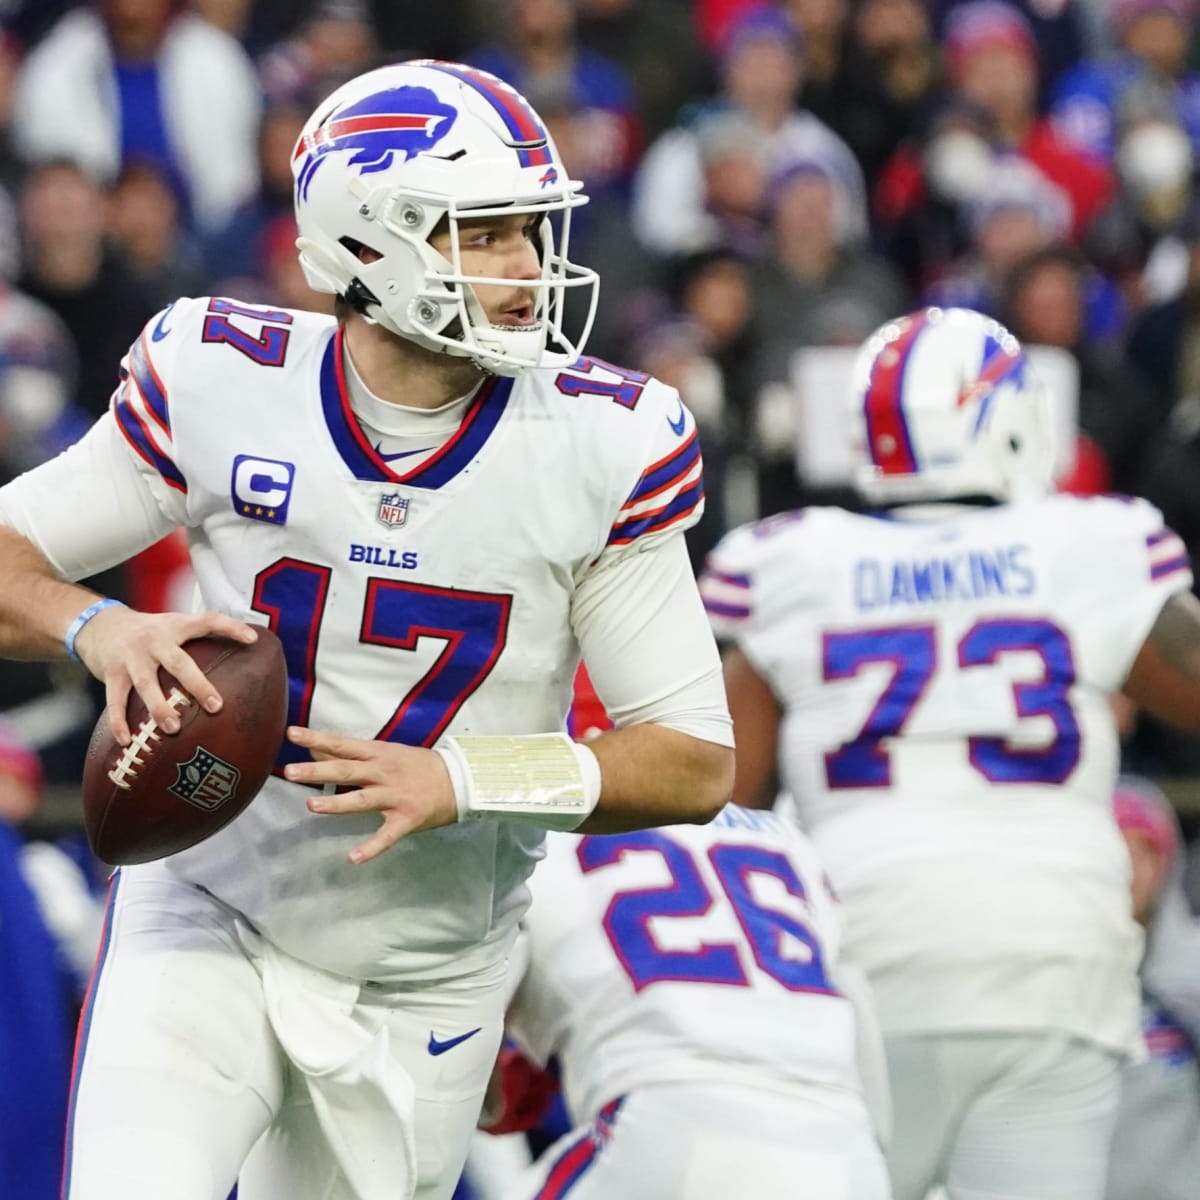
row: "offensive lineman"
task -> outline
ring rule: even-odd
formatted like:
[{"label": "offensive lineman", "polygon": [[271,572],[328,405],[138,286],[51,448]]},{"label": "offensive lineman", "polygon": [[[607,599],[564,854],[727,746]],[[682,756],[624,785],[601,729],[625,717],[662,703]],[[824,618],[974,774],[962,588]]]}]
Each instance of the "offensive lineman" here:
[{"label": "offensive lineman", "polygon": [[838,958],[839,915],[809,841],[780,816],[730,806],[706,827],[677,826],[604,837],[551,836],[531,884],[534,900],[524,918],[515,961],[524,967],[508,1017],[513,1038],[539,1065],[558,1058],[576,1128],[561,1139],[505,1195],[507,1200],[610,1200],[720,1200],[749,1195],[759,1200],[792,1200],[800,1192],[827,1200],[887,1200],[887,1175],[863,1094],[864,1080],[882,1073],[873,1019],[861,988],[852,1003]]},{"label": "offensive lineman", "polygon": [[[209,298],[180,300],[150,321],[124,361],[110,411],[76,447],[0,492],[0,653],[77,656],[107,687],[109,717],[120,737],[131,685],[168,734],[178,721],[155,681],[160,663],[210,708],[220,699],[179,645],[206,632],[252,640],[254,624],[268,624],[283,640],[290,676],[290,742],[256,803],[216,837],[165,862],[121,870],[114,879],[104,946],[81,1027],[63,1196],[70,1200],[223,1200],[237,1177],[242,1198],[446,1198],[456,1181],[502,1031],[505,963],[545,828],[598,832],[712,818],[728,794],[733,754],[717,656],[690,572],[681,533],[702,511],[696,426],[673,392],[650,378],[583,357],[561,326],[566,287],[595,288],[595,275],[567,259],[571,210],[583,202],[538,117],[516,91],[469,66],[429,61],[391,65],[350,82],[318,106],[293,153],[299,251],[310,284],[339,296],[339,320]],[[205,613],[140,615],[68,583],[128,557],[179,524],[187,529]],[[619,728],[585,749],[561,734],[580,651]]]},{"label": "offensive lineman", "polygon": [[953,1199],[1100,1200],[1122,1059],[1137,1047],[1139,932],[1129,914],[1127,857],[1108,810],[1119,750],[1107,696],[1122,688],[1147,709],[1200,730],[1200,619],[1183,544],[1143,500],[1048,495],[1050,456],[1046,414],[1018,342],[999,324],[969,311],[928,309],[886,324],[863,345],[854,375],[854,447],[861,490],[879,509],[873,516],[816,507],[732,532],[714,551],[700,585],[715,628],[735,643],[725,667],[738,744],[736,799],[760,800],[776,764],[846,909],[846,958],[865,969],[873,986],[888,1056],[894,1118],[889,1163],[897,1200],[918,1200],[942,1182]]}]

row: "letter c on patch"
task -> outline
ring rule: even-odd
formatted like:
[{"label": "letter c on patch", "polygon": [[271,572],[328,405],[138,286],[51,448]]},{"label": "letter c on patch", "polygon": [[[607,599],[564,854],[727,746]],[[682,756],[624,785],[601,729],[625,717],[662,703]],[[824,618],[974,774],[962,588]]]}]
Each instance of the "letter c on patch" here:
[{"label": "letter c on patch", "polygon": [[232,504],[239,516],[272,524],[285,524],[295,475],[295,467],[291,462],[239,455],[234,460],[231,483]]}]

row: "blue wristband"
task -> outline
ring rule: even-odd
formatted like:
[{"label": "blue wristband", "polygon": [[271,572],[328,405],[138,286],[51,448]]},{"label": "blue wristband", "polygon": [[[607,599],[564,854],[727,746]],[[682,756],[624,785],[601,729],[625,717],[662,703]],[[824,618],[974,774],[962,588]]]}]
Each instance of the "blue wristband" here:
[{"label": "blue wristband", "polygon": [[126,607],[121,601],[111,598],[106,598],[95,602],[78,615],[67,630],[64,641],[65,648],[68,656],[76,661],[80,661],[75,648],[75,644],[78,636],[85,626],[100,612],[111,607]]}]

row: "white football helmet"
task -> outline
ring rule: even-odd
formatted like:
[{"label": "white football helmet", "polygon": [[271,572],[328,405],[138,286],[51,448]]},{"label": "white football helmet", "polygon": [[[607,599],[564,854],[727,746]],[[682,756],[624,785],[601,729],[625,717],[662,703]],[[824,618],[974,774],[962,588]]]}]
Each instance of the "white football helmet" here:
[{"label": "white football helmet", "polygon": [[1053,452],[1047,397],[1034,378],[1018,340],[999,322],[971,310],[928,308],[882,325],[864,343],[855,362],[852,387],[851,450],[855,484],[867,500],[878,503],[918,502],[984,496],[1007,502],[1046,494],[1052,480]]},{"label": "white football helmet", "polygon": [[[340,87],[320,105],[305,124],[292,155],[300,262],[312,289],[342,296],[368,319],[427,348],[471,359],[489,371],[510,376],[535,367],[567,365],[579,357],[595,315],[597,275],[568,261],[571,210],[587,202],[580,182],[570,179],[541,120],[518,92],[490,74],[456,63],[420,59],[372,70]],[[458,222],[468,217],[539,213],[540,280],[466,276],[461,265]],[[472,291],[475,284],[498,284],[534,291],[536,323],[528,328],[492,325]],[[565,294],[569,286],[592,289],[583,331],[572,340],[563,329]],[[427,240],[444,218],[449,224],[451,256],[436,252]],[[562,214],[557,248],[551,214]],[[380,257],[365,263],[357,251],[365,247]]]}]

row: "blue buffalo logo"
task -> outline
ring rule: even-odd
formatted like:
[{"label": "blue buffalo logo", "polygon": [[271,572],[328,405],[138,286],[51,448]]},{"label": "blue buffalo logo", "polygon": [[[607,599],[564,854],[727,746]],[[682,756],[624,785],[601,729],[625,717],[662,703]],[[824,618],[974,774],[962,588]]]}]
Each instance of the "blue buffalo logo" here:
[{"label": "blue buffalo logo", "polygon": [[539,184],[544,188],[556,183],[558,178],[557,170],[552,166],[539,178]]},{"label": "blue buffalo logo", "polygon": [[305,200],[315,172],[331,151],[354,151],[348,163],[363,175],[387,169],[397,153],[402,153],[405,161],[433,148],[449,131],[458,116],[456,109],[442,102],[432,90],[422,87],[403,86],[373,94],[341,110],[336,116],[302,139],[293,156],[308,155],[296,179],[299,198]]}]

